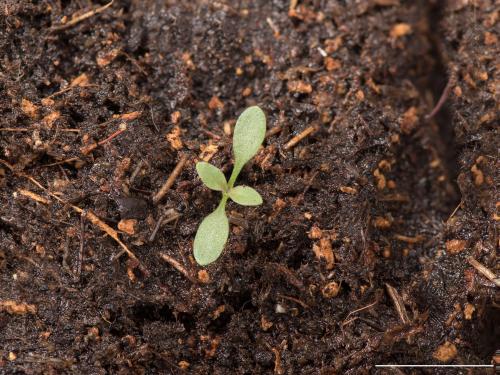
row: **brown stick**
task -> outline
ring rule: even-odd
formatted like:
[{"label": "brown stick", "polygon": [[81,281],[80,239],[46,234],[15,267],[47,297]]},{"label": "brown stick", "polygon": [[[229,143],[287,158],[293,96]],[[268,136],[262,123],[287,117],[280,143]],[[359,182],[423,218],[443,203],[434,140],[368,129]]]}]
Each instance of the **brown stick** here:
[{"label": "brown stick", "polygon": [[307,128],[299,134],[291,139],[284,147],[284,150],[288,150],[292,148],[303,139],[313,133],[316,129],[314,126],[310,126]]},{"label": "brown stick", "polygon": [[386,283],[386,288],[390,297],[391,297],[392,301],[402,323],[406,324],[410,323],[410,319],[408,317],[407,312],[402,299],[398,292],[395,288],[390,285]]},{"label": "brown stick", "polygon": [[83,256],[85,240],[85,230],[84,215],[80,215],[80,242],[79,251],[78,262],[76,267],[76,271],[75,280],[78,281],[80,280],[82,267],[83,265]]},{"label": "brown stick", "polygon": [[0,128],[0,131],[13,132],[26,132],[30,130],[31,129],[25,128]]},{"label": "brown stick", "polygon": [[282,131],[282,127],[278,125],[279,126],[276,126],[267,131],[265,137],[267,138],[271,136],[275,135],[281,132]]},{"label": "brown stick", "polygon": [[429,114],[425,116],[425,119],[428,120],[435,116],[443,106],[447,99],[451,90],[451,87],[454,80],[452,76],[448,82],[443,91],[440,98],[434,108]]},{"label": "brown stick", "polygon": [[156,206],[157,205],[170,189],[174,183],[176,179],[181,172],[184,166],[188,159],[188,156],[184,154],[170,175],[167,180],[157,193],[155,194],[153,198],[153,202]]},{"label": "brown stick", "polygon": [[122,123],[121,125],[120,123],[120,128],[105,139],[98,142],[98,145],[102,145],[110,141],[116,137],[120,134],[124,132],[127,128],[126,123]]},{"label": "brown stick", "polygon": [[178,261],[164,253],[161,253],[160,256],[161,258],[172,266],[184,276],[194,284],[198,284],[198,280],[189,273]]},{"label": "brown stick", "polygon": [[498,287],[500,287],[500,278],[495,275],[492,271],[479,262],[474,258],[469,256],[468,261],[479,273],[480,273],[492,282]]},{"label": "brown stick", "polygon": [[97,14],[102,12],[108,8],[113,4],[114,0],[111,0],[109,3],[103,6],[96,8],[81,15],[71,19],[70,21],[66,23],[61,25],[57,25],[53,26],[50,30],[51,32],[64,30],[73,26],[78,23],[87,19]]}]

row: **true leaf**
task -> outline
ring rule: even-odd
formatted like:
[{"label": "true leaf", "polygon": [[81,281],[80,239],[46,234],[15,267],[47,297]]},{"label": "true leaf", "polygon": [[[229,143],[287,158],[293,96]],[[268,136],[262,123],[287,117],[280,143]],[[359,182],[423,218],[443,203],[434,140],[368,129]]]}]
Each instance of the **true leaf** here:
[{"label": "true leaf", "polygon": [[229,223],[225,213],[225,198],[223,200],[216,210],[206,217],[202,222],[199,227],[195,237],[193,246],[194,250],[194,257],[197,263],[204,266],[215,261],[221,254],[228,238],[229,230]]},{"label": "true leaf", "polygon": [[228,192],[229,197],[238,204],[246,206],[253,206],[262,204],[263,200],[259,193],[254,189],[250,187],[241,185],[233,188]]},{"label": "true leaf", "polygon": [[224,175],[221,170],[214,166],[206,162],[198,162],[196,165],[196,169],[203,183],[208,187],[213,190],[220,191],[227,191],[227,183]]},{"label": "true leaf", "polygon": [[242,167],[256,154],[264,139],[266,131],[266,120],[264,112],[258,106],[253,106],[246,109],[239,117],[235,126],[233,138],[233,150],[235,158],[235,164],[234,168],[237,173],[238,174]]}]

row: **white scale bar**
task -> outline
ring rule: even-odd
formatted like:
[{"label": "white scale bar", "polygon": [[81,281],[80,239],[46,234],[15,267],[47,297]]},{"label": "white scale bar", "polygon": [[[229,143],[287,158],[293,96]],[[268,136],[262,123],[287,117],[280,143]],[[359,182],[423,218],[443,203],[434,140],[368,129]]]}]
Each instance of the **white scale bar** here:
[{"label": "white scale bar", "polygon": [[492,368],[495,366],[491,365],[393,365],[389,364],[387,365],[375,365],[375,367],[380,368],[391,368],[402,367],[409,368],[413,367],[426,368]]}]

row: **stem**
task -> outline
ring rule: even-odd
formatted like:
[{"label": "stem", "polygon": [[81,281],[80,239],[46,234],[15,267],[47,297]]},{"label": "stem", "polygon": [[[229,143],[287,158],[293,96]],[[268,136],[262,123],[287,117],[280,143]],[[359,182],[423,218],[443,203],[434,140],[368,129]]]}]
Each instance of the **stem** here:
[{"label": "stem", "polygon": [[235,181],[242,169],[243,165],[237,164],[235,164],[233,168],[232,173],[229,180],[228,185],[228,187],[229,189],[233,188]]},{"label": "stem", "polygon": [[219,204],[214,212],[218,210],[220,210],[225,211],[226,201],[227,203],[228,197],[224,192],[221,200]]}]

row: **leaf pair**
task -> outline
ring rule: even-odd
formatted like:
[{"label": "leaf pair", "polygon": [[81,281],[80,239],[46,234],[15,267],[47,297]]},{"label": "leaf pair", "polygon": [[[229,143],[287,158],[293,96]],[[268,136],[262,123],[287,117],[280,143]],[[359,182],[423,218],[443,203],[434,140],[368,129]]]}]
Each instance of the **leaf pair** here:
[{"label": "leaf pair", "polygon": [[238,186],[230,188],[222,172],[216,167],[206,162],[200,162],[196,164],[196,169],[203,183],[209,188],[216,191],[221,191],[234,201],[239,204],[247,206],[262,205],[262,199],[259,193],[252,188],[247,186]]},{"label": "leaf pair", "polygon": [[225,211],[225,206],[228,198],[239,204],[247,206],[253,206],[262,204],[262,199],[259,193],[251,187],[245,186],[233,186],[244,165],[256,154],[264,139],[266,130],[266,123],[265,114],[258,106],[248,107],[239,117],[234,130],[233,141],[233,150],[235,161],[232,173],[228,183],[222,171],[207,162],[200,162],[196,164],[196,169],[203,183],[210,189],[222,192],[222,198],[216,210],[206,217],[202,222],[199,227],[194,240],[194,257],[198,264],[206,265],[216,260],[222,253],[229,234],[229,223]]}]

